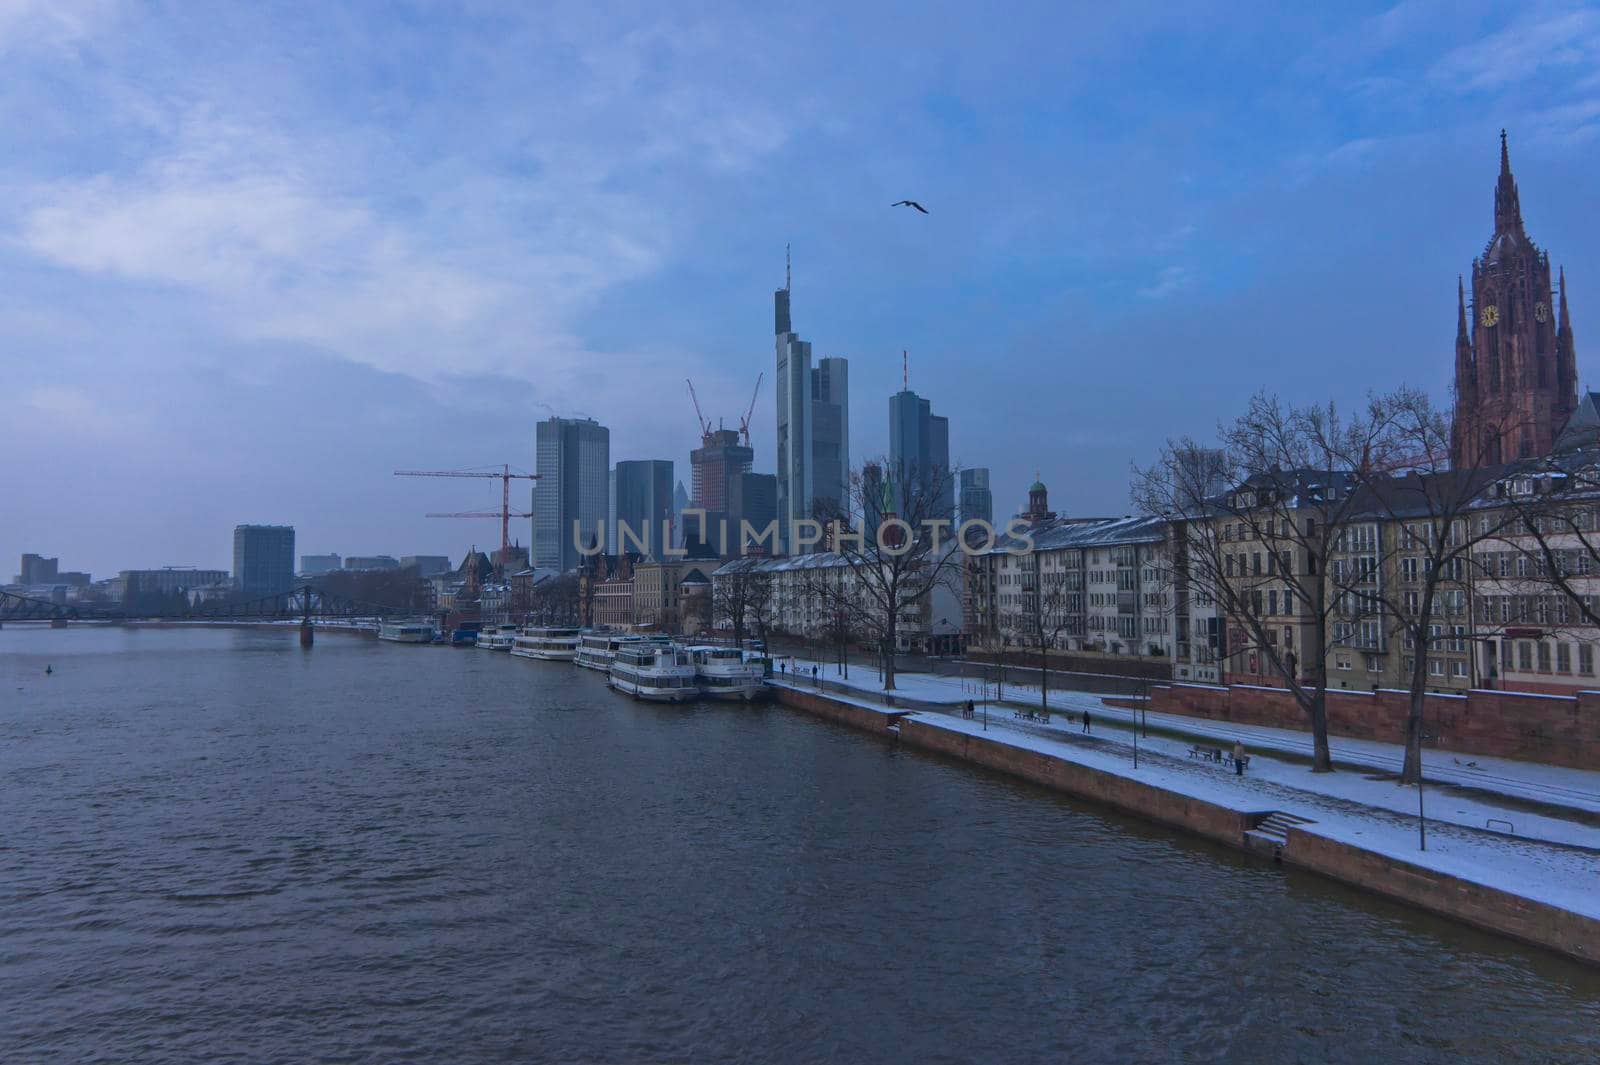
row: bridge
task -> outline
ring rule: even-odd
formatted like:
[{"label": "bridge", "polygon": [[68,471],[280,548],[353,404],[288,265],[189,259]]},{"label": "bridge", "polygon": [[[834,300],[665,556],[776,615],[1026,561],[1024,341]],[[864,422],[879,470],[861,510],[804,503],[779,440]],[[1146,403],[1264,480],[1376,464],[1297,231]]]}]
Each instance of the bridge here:
[{"label": "bridge", "polygon": [[323,622],[377,625],[382,619],[427,613],[414,608],[362,602],[308,585],[290,591],[243,600],[212,601],[179,609],[143,610],[118,604],[61,604],[0,590],[0,626],[12,622],[36,622],[62,628],[73,622],[124,623],[142,621],[249,623],[301,622],[301,644],[311,646],[313,624]]}]

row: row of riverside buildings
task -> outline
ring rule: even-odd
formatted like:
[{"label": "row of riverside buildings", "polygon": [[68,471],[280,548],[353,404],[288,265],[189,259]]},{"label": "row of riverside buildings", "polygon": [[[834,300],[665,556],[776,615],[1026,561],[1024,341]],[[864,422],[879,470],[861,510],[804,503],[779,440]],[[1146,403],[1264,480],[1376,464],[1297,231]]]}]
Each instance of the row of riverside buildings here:
[{"label": "row of riverside buildings", "polygon": [[[1458,294],[1454,405],[1447,466],[1443,461],[1382,478],[1351,470],[1266,470],[1242,483],[1213,485],[1211,501],[1181,515],[1086,519],[1050,512],[1045,485],[1035,482],[1014,534],[967,553],[953,586],[936,589],[900,626],[901,651],[1050,649],[1070,658],[1072,666],[1193,682],[1275,685],[1284,661],[1298,678],[1310,679],[1320,663],[1331,689],[1406,688],[1420,665],[1428,689],[1442,693],[1480,688],[1559,693],[1600,686],[1600,393],[1578,394],[1574,336],[1564,277],[1526,234],[1503,132],[1492,235]],[[730,563],[712,573],[713,585],[758,571],[771,585],[766,624],[774,631],[819,638],[829,623],[807,591],[810,570],[843,563],[825,553]],[[1318,549],[1317,516],[1337,512],[1339,525]],[[1448,494],[1459,504],[1442,517],[1436,502]]]}]

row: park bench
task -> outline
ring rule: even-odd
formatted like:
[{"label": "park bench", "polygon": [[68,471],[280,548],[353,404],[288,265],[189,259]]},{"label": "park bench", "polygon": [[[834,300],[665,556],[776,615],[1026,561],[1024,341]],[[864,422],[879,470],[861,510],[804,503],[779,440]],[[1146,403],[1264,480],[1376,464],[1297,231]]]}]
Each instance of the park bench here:
[{"label": "park bench", "polygon": [[1199,758],[1207,761],[1220,763],[1223,759],[1223,752],[1221,748],[1206,745],[1197,744],[1190,746],[1189,753],[1190,758]]}]

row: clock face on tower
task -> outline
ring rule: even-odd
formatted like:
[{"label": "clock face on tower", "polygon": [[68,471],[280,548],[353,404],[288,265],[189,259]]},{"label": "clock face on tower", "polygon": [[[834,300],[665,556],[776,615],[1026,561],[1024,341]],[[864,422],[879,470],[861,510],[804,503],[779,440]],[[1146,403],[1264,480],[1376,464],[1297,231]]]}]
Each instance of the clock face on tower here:
[{"label": "clock face on tower", "polygon": [[1543,323],[1547,321],[1549,312],[1546,303],[1540,302],[1535,305],[1535,317],[1538,322]]},{"label": "clock face on tower", "polygon": [[1499,319],[1498,310],[1495,305],[1491,304],[1482,308],[1480,312],[1480,321],[1481,325],[1492,328],[1497,324]]}]

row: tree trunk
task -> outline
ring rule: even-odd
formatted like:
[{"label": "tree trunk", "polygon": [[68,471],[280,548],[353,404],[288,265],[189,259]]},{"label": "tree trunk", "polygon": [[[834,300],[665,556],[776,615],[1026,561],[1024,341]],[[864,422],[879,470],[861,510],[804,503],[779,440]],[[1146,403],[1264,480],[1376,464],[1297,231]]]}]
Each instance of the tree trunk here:
[{"label": "tree trunk", "polygon": [[1310,713],[1314,742],[1313,773],[1333,772],[1328,738],[1326,708],[1326,690],[1320,688],[1312,694]]},{"label": "tree trunk", "polygon": [[1048,687],[1047,674],[1048,662],[1044,640],[1041,635],[1040,641],[1041,703],[1041,713],[1048,713],[1047,691]]},{"label": "tree trunk", "polygon": [[1415,655],[1410,686],[1410,694],[1405,732],[1405,755],[1399,783],[1403,785],[1414,785],[1419,783],[1421,776],[1421,749],[1426,692],[1426,653],[1423,641],[1413,640],[1419,653]]}]

